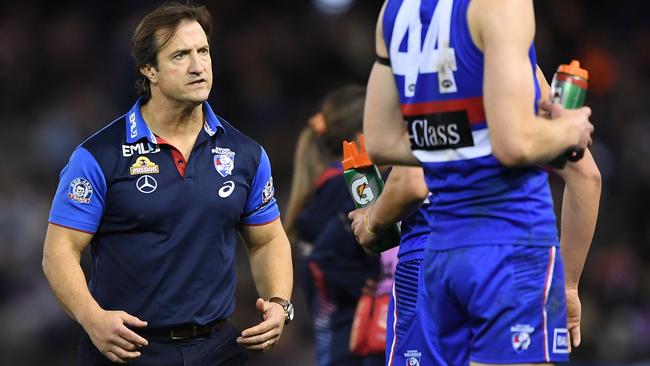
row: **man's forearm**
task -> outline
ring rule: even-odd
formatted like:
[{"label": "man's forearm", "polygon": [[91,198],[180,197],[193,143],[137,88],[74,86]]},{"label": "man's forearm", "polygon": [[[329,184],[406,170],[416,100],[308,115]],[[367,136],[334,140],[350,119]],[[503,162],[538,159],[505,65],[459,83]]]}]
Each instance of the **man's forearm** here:
[{"label": "man's forearm", "polygon": [[577,288],[580,277],[593,236],[597,219],[601,187],[599,175],[581,177],[578,181],[567,181],[565,188],[562,207],[561,228],[561,252],[564,262],[566,289],[573,289]]},{"label": "man's forearm", "polygon": [[370,211],[368,220],[371,227],[380,230],[384,229],[394,224],[413,213],[421,205],[423,200],[427,197],[429,192],[424,180],[423,168],[394,166],[387,180],[382,194],[377,200]]},{"label": "man's forearm", "polygon": [[101,309],[90,293],[87,285],[85,276],[80,265],[80,255],[66,250],[60,249],[55,252],[45,250],[43,261],[43,270],[48,281],[55,295],[66,312],[75,320],[81,324],[84,320],[92,311]]},{"label": "man's forearm", "polygon": [[266,300],[275,296],[287,299],[291,298],[293,283],[293,274],[291,252],[289,243],[286,237],[275,237],[265,244],[257,248],[249,254],[252,275],[259,295]]}]

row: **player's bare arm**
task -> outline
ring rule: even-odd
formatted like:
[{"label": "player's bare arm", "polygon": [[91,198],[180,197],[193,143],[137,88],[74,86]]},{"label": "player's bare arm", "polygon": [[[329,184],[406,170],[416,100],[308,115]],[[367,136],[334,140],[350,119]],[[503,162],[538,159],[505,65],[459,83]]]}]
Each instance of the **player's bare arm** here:
[{"label": "player's bare arm", "polygon": [[[567,164],[564,169],[556,170],[565,182],[561,215],[561,254],[563,259],[565,275],[565,286],[567,302],[567,324],[573,347],[579,347],[581,340],[580,326],[581,318],[581,305],[578,293],[578,284],[593,236],[597,219],[601,189],[601,179],[600,172],[590,152],[586,149],[585,156],[580,161]],[[550,87],[541,69],[537,67],[536,75],[541,89],[542,100],[548,99],[550,92]]]},{"label": "player's bare arm", "polygon": [[145,340],[126,326],[144,327],[147,323],[123,311],[104,311],[91,295],[80,262],[82,252],[94,235],[56,225],[50,224],[45,238],[43,260],[43,271],[58,300],[71,317],[81,324],[97,348],[108,358],[113,362],[124,363],[129,360],[140,356],[139,348],[149,343]]},{"label": "player's bare arm", "polygon": [[542,117],[536,117],[534,111],[534,76],[531,69],[528,53],[534,37],[535,27],[534,13],[532,1],[506,0],[473,0],[468,9],[468,19],[473,40],[484,53],[485,61],[484,88],[484,107],[494,156],[505,165],[510,166],[541,163],[548,161],[571,148],[586,148],[591,141],[591,134],[593,127],[589,121],[590,109],[586,107],[574,110],[565,110],[560,106],[542,102],[542,109],[549,111],[554,121],[549,121]]},{"label": "player's bare arm", "polygon": [[601,188],[601,177],[598,169],[589,150],[585,150],[584,158],[575,163],[570,163],[563,169],[556,171],[564,179],[565,185],[562,204],[560,245],[561,253],[564,262],[565,278],[565,285],[567,296],[567,310],[568,320],[567,324],[572,341],[572,346],[577,347],[580,343],[580,328],[581,308],[578,293],[578,284],[593,237],[597,220]]},{"label": "player's bare arm", "polygon": [[277,303],[268,301],[271,297],[279,297],[286,300],[291,298],[293,279],[292,263],[290,245],[279,218],[271,222],[264,225],[241,225],[240,232],[247,246],[253,279],[260,297],[256,303],[256,307],[262,316],[262,322],[243,331],[237,341],[246,348],[253,350],[264,351],[276,344],[279,340],[285,324],[285,309]]},{"label": "player's bare arm", "polygon": [[413,213],[428,196],[429,192],[424,180],[424,174],[422,168],[416,167],[394,166],[387,180],[382,193],[374,204],[350,212],[348,217],[351,221],[352,230],[358,241],[362,246],[369,246],[377,240],[378,236],[382,231]]},{"label": "player's bare arm", "polygon": [[[419,162],[411,151],[409,139],[399,105],[399,97],[390,66],[374,62],[368,81],[364,115],[364,124],[363,128],[365,137],[367,152],[374,163],[382,165],[403,165],[420,166]],[[382,34],[382,21],[386,3],[384,3],[376,24],[376,52],[378,57],[388,58],[388,54]]]}]

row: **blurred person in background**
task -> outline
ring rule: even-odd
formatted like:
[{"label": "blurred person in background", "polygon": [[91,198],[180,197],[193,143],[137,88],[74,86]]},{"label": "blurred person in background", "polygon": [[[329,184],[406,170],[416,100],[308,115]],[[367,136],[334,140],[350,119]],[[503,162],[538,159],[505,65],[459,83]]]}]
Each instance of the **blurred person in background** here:
[{"label": "blurred person in background", "polygon": [[301,252],[300,273],[315,336],[317,364],[321,366],[368,366],[385,364],[383,355],[368,356],[364,357],[350,353],[350,334],[358,300],[367,281],[377,279],[380,272],[379,257],[367,254],[356,242],[346,215],[355,208],[343,176],[342,160],[342,142],[355,140],[361,134],[365,87],[350,85],[331,91],[324,99],[318,112],[310,118],[309,125],[302,130],[296,146],[292,187],[286,216],[287,230],[292,241],[299,244]]},{"label": "blurred person in background", "polygon": [[[134,31],[131,48],[138,74],[136,86],[139,97],[132,109],[78,146],[63,171],[52,205],[44,247],[43,269],[54,293],[64,308],[84,329],[78,360],[79,365],[100,365],[112,362],[140,365],[244,365],[248,356],[243,347],[261,352],[272,347],[279,341],[285,322],[292,320],[292,267],[289,243],[279,219],[269,160],[263,148],[214,113],[206,101],[212,86],[212,70],[209,41],[211,18],[205,7],[166,3],[145,16]],[[234,311],[236,232],[241,234],[247,246],[253,278],[260,297],[254,305],[263,319],[260,323],[240,333],[226,322]],[[92,260],[92,277],[87,285],[80,263],[81,252],[90,245]]]},{"label": "blurred person in background", "polygon": [[[536,67],[533,2],[468,0],[388,1],[384,4],[377,23],[376,41],[378,58],[370,74],[364,124],[368,151],[375,164],[422,165],[427,185],[433,196],[426,212],[431,225],[423,267],[424,306],[418,308],[428,320],[406,347],[413,352],[395,355],[395,364],[426,364],[438,356],[448,365],[552,363],[568,361],[569,347],[580,344],[580,305],[577,290],[578,282],[595,227],[600,193],[600,174],[587,148],[594,128],[589,121],[590,109],[566,110],[547,101],[548,91],[540,91],[540,83],[548,86]],[[566,183],[563,202],[560,245],[546,171],[540,165],[572,149],[585,149],[584,158],[557,171]],[[439,353],[426,354],[431,346]]]}]

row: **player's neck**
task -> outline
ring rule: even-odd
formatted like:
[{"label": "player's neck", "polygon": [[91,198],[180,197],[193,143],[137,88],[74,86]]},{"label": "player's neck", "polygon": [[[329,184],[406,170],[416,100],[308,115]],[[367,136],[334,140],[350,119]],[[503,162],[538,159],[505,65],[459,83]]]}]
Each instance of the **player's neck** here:
[{"label": "player's neck", "polygon": [[171,103],[167,101],[162,101],[156,98],[151,98],[141,109],[142,115],[150,130],[155,134],[167,140],[173,140],[177,138],[181,138],[195,136],[202,127],[204,118],[202,104],[197,105],[189,104]]}]

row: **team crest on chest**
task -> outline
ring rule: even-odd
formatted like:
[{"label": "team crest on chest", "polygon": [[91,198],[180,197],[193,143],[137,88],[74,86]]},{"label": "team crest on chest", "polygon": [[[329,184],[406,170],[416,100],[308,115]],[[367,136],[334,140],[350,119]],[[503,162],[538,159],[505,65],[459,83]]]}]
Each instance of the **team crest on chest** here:
[{"label": "team crest on chest", "polygon": [[210,151],[215,154],[214,159],[214,165],[217,172],[223,177],[231,175],[234,168],[234,164],[235,152],[234,152],[227,148],[222,148],[216,147]]}]

